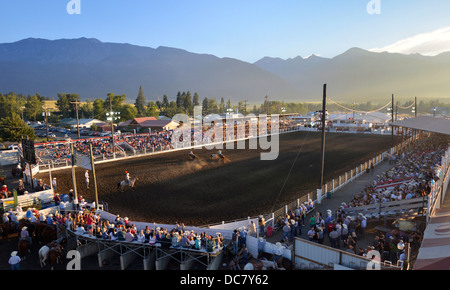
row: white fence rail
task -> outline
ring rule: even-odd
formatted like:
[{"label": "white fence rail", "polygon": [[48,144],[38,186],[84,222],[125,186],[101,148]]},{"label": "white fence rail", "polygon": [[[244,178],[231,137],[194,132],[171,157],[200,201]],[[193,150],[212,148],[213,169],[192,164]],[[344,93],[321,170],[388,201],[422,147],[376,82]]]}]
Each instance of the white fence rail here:
[{"label": "white fence rail", "polygon": [[[320,269],[336,269],[335,264],[349,269],[358,270],[366,270],[368,265],[372,261],[365,257],[354,254],[322,245],[302,239],[295,238],[294,243],[294,256],[293,261],[297,269],[313,270]],[[388,264],[380,263],[380,269],[387,268],[396,270],[400,270],[400,267],[392,266]]]}]

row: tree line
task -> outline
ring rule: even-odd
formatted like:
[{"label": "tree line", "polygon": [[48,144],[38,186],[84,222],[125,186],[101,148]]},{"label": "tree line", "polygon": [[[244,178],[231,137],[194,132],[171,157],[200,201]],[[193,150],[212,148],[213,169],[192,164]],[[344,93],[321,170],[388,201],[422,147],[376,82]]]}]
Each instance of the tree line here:
[{"label": "tree line", "polygon": [[[266,96],[260,104],[251,104],[244,100],[232,103],[231,99],[220,98],[220,99],[205,97],[201,99],[197,92],[179,91],[176,96],[170,98],[165,94],[155,100],[147,101],[142,86],[141,86],[133,104],[127,103],[127,96],[123,94],[108,93],[105,98],[98,98],[81,102],[80,94],[70,93],[58,93],[55,107],[48,109],[52,112],[48,118],[48,123],[58,125],[63,118],[76,118],[78,107],[78,115],[80,119],[97,119],[106,121],[108,112],[117,112],[120,117],[115,123],[141,117],[151,117],[166,116],[171,118],[177,114],[193,115],[195,106],[202,106],[202,112],[204,116],[210,114],[221,114],[229,112],[238,112],[245,115],[250,114],[289,114],[293,113],[304,114],[322,109],[322,103],[292,102],[287,102],[275,100],[271,100]],[[19,141],[21,135],[28,135],[31,139],[35,138],[34,131],[24,121],[44,121],[44,104],[51,99],[40,94],[28,95],[18,94],[11,92],[4,94],[0,93],[0,140],[12,140]],[[428,99],[419,101],[418,108],[418,114],[432,114],[434,108],[450,108],[450,104],[434,99]],[[363,103],[341,104],[346,107],[359,111],[370,111],[375,110],[381,106],[368,101]],[[333,103],[329,103],[327,107],[329,111],[343,111],[342,108]],[[410,107],[413,101],[398,102],[400,107]],[[411,114],[411,109],[406,110],[398,109],[398,114]],[[386,109],[380,112],[387,113]]]}]

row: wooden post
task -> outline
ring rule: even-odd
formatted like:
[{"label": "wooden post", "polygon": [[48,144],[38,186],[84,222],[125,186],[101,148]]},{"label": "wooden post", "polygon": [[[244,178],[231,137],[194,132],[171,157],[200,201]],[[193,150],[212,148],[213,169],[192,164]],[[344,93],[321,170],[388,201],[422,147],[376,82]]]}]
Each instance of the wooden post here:
[{"label": "wooden post", "polygon": [[74,204],[76,209],[78,209],[78,205],[77,188],[76,182],[75,165],[75,161],[73,144],[74,143],[70,143],[70,147],[72,159],[72,177],[73,181],[74,199]]},{"label": "wooden post", "polygon": [[94,163],[93,152],[92,143],[90,143],[90,155],[92,171],[93,174],[94,186],[95,197],[96,209],[100,208],[98,206],[98,195],[96,179],[95,167]]},{"label": "wooden post", "polygon": [[324,173],[325,157],[325,153],[326,121],[326,108],[327,90],[327,86],[325,83],[323,86],[323,98],[321,122],[322,124],[322,142],[321,147],[322,151],[321,170],[319,185],[317,193],[318,193],[318,197],[317,199],[320,205],[321,199],[323,194],[322,189],[324,181]]}]

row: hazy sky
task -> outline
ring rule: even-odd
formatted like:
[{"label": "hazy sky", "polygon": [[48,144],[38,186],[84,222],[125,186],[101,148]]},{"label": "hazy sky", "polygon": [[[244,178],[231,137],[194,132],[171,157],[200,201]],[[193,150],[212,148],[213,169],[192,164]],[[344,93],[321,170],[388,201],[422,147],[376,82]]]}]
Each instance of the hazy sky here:
[{"label": "hazy sky", "polygon": [[185,0],[134,0],[130,1],[118,0],[80,0],[81,14],[69,14],[66,8],[70,0],[0,0],[0,10],[2,17],[0,28],[0,43],[14,42],[29,37],[51,39],[89,37],[106,42],[128,43],[151,47],[166,46],[184,49],[191,52],[212,54],[221,57],[232,57],[253,63],[264,56],[291,58],[299,55],[304,57],[315,54],[327,57],[334,57],[352,47],[358,47],[366,49],[384,48],[394,51],[414,53],[415,47],[432,51],[450,49],[449,37],[434,46],[433,41],[437,39],[443,39],[442,34],[450,35],[450,0],[379,0],[381,14],[370,14],[367,8],[370,0]]}]

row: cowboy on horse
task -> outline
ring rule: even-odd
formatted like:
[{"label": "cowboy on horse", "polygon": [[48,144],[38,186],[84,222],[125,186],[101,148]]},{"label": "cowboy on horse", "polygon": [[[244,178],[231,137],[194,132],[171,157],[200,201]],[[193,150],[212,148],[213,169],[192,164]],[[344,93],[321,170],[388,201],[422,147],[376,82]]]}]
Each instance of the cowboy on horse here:
[{"label": "cowboy on horse", "polygon": [[189,156],[191,159],[196,159],[199,157],[192,152],[194,151],[190,151]]},{"label": "cowboy on horse", "polygon": [[131,178],[129,173],[126,171],[125,170],[126,176],[126,180],[124,180],[118,183],[118,187],[116,188],[121,188],[122,193],[123,191],[125,186],[128,186],[134,189],[134,185],[137,179],[138,179],[137,177]]},{"label": "cowboy on horse", "polygon": [[126,176],[126,180],[129,186],[131,186],[130,175],[126,170],[125,172]]},{"label": "cowboy on horse", "polygon": [[225,159],[225,156],[223,155],[221,150],[219,150],[217,154],[221,159]]}]

